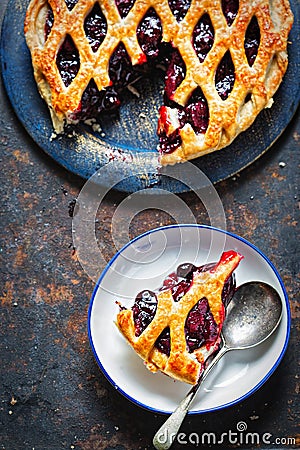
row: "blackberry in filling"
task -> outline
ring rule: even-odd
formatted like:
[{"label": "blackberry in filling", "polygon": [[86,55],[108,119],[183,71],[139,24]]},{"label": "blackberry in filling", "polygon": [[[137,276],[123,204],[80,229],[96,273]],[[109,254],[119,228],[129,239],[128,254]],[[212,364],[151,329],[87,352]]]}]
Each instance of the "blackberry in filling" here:
[{"label": "blackberry in filling", "polygon": [[78,0],[65,0],[65,2],[67,6],[67,8],[71,11],[75,6],[78,2]]},{"label": "blackberry in filling", "polygon": [[200,347],[205,344],[209,346],[209,345],[214,343],[218,336],[217,325],[210,311],[208,302],[205,297],[198,301],[198,302],[190,312],[186,320],[185,329],[186,340],[189,351],[192,352]]},{"label": "blackberry in filling", "polygon": [[247,59],[249,66],[253,65],[257,55],[259,46],[260,44],[260,31],[258,22],[256,17],[254,16],[251,20],[246,32],[244,46]]},{"label": "blackberry in filling", "polygon": [[[209,346],[215,342],[218,334],[218,328],[210,309],[206,297],[200,299],[188,314],[185,324],[185,331],[186,343],[188,351],[192,352],[205,344]],[[216,265],[214,264],[209,264],[197,267],[189,263],[179,265],[177,270],[169,275],[164,281],[160,291],[171,289],[172,294],[174,301],[179,302],[188,291],[192,284],[194,274],[210,270]],[[152,321],[156,313],[157,305],[157,297],[154,291],[144,290],[137,295],[132,310],[136,337],[140,335]],[[162,332],[156,341],[155,346],[160,351],[168,356],[170,355],[170,331],[168,326]],[[233,296],[235,289],[235,279],[232,274],[225,282],[222,294],[222,301],[225,308]]]},{"label": "blackberry in filling", "polygon": [[133,6],[135,2],[135,0],[115,0],[116,5],[118,9],[119,13],[121,17],[122,18],[126,17]]},{"label": "blackberry in filling", "polygon": [[46,17],[44,32],[45,41],[46,41],[51,31],[52,27],[54,23],[54,17],[52,8],[49,5],[49,7]]},{"label": "blackberry in filling", "polygon": [[186,75],[186,69],[185,64],[179,52],[176,48],[171,51],[171,56],[169,65],[167,69],[166,75],[166,79],[164,97],[165,104],[171,106],[173,105],[172,101],[174,93],[178,87],[184,79]]},{"label": "blackberry in filling", "polygon": [[209,120],[209,111],[207,102],[205,98],[201,89],[197,88],[193,92],[186,105],[179,113],[179,120],[181,128],[187,123],[191,125],[195,133],[205,133],[208,126]]},{"label": "blackberry in filling", "polygon": [[[138,42],[145,56],[134,67],[123,43],[119,43],[110,59],[109,66],[110,86],[100,92],[94,80],[90,81],[83,94],[81,102],[76,112],[72,114],[71,119],[77,121],[100,117],[100,113],[113,111],[119,108],[123,90],[146,73],[150,73],[155,65],[163,62],[167,63],[164,99],[164,105],[161,110],[160,121],[167,123],[167,117],[164,113],[164,107],[172,108],[178,112],[178,128],[167,134],[162,128],[158,133],[161,153],[173,153],[182,143],[180,131],[186,124],[190,124],[196,134],[206,133],[209,122],[209,108],[205,97],[200,87],[196,88],[185,105],[180,105],[173,101],[174,93],[186,76],[186,67],[178,50],[170,45],[162,42],[162,24],[156,11],[151,7],[142,19],[137,28],[136,32]],[[58,51],[56,62],[61,77],[66,87],[70,85],[76,76],[80,68],[80,56],[75,44],[70,36],[67,35]],[[196,25],[192,34],[192,44],[199,61],[203,62],[213,47],[215,31],[208,13],[204,13]],[[107,21],[101,10],[99,3],[95,2],[94,6],[85,19],[84,26],[86,37],[94,53],[98,51],[107,33]],[[221,99],[226,100],[234,87],[235,77],[234,64],[229,49],[223,57],[218,66],[215,77],[215,87]],[[253,65],[257,55],[260,43],[260,32],[258,20],[254,16],[248,26],[244,42],[244,47],[249,66]],[[238,14],[239,6],[239,0],[222,0],[222,10],[228,26],[230,27]],[[192,0],[169,0],[170,9],[178,22],[183,20],[189,9]],[[125,18],[133,7],[135,0],[115,0],[121,18]],[[49,5],[43,30],[46,41],[54,24],[54,13]],[[79,0],[65,0],[67,7],[71,12]]]},{"label": "blackberry in filling", "polygon": [[222,100],[226,100],[233,88],[235,80],[235,71],[233,62],[231,56],[229,49],[223,57],[217,69],[215,79],[215,83],[216,89],[218,93]]},{"label": "blackberry in filling", "polygon": [[226,20],[228,26],[231,26],[234,21],[236,16],[238,12],[239,6],[239,1],[237,0],[222,0],[222,10]]},{"label": "blackberry in filling", "polygon": [[169,6],[173,14],[178,22],[180,22],[185,16],[190,6],[191,2],[191,0],[168,0]]},{"label": "blackberry in filling", "polygon": [[100,46],[104,39],[107,32],[107,23],[105,18],[102,12],[98,2],[94,6],[92,10],[86,18],[84,24],[84,29],[88,40],[90,44],[93,51],[96,52]]},{"label": "blackberry in filling", "polygon": [[78,108],[70,117],[73,121],[82,121],[90,119],[98,116],[100,112],[104,110],[109,111],[114,111],[119,107],[121,102],[116,91],[110,87],[100,92],[99,91],[93,78],[89,83],[82,96],[82,98]]},{"label": "blackberry in filling", "polygon": [[149,290],[145,290],[136,295],[135,302],[132,308],[135,326],[135,333],[138,337],[150,323],[155,315],[157,306],[157,298],[155,293]]},{"label": "blackberry in filling", "polygon": [[76,76],[80,68],[80,60],[79,53],[71,37],[72,36],[67,35],[57,54],[56,63],[62,79],[66,87],[68,87]]},{"label": "blackberry in filling", "polygon": [[140,23],[137,29],[137,38],[141,48],[145,55],[149,58],[157,57],[159,53],[161,40],[162,40],[162,26],[159,18],[154,9],[150,8]]},{"label": "blackberry in filling", "polygon": [[214,30],[212,25],[211,20],[208,14],[204,14],[200,19],[195,28],[193,32],[192,41],[193,46],[200,61],[203,62],[211,49],[213,45],[214,39]]},{"label": "blackberry in filling", "polygon": [[[179,132],[179,128],[172,133],[167,136],[165,132],[160,132],[159,135],[159,146],[160,152],[164,154],[168,154],[173,152],[182,144],[182,140],[180,135]],[[161,112],[161,117],[163,121],[163,118],[162,114]]]}]

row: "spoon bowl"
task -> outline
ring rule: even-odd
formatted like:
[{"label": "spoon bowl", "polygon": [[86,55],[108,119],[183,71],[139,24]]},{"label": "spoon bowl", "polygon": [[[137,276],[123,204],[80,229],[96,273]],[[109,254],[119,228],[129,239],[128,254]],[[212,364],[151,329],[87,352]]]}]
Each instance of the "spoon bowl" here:
[{"label": "spoon bowl", "polygon": [[270,336],[276,329],[280,321],[282,313],[282,303],[279,295],[275,289],[266,283],[258,282],[248,282],[239,287],[236,291],[233,298],[229,304],[227,310],[227,316],[224,322],[222,333],[225,344],[228,349],[246,349],[260,344]]},{"label": "spoon bowl", "polygon": [[[179,405],[154,436],[153,443],[154,447],[158,450],[166,450],[170,448],[191,405],[201,385],[213,368],[223,356],[227,352],[233,350],[241,350],[251,348],[260,344],[270,337],[279,325],[282,315],[282,302],[278,293],[274,288],[267,284],[262,282],[249,282],[240,286],[236,291],[227,309],[227,315],[223,325],[221,336],[222,340],[222,346],[220,350],[212,361],[202,374],[197,384],[193,386]],[[161,440],[160,436],[167,436],[167,440]]]}]

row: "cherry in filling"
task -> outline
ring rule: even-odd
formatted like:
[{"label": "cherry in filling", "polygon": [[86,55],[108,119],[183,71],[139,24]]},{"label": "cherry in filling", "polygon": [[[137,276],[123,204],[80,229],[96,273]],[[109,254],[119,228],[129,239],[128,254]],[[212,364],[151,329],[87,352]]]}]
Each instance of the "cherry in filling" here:
[{"label": "cherry in filling", "polygon": [[75,121],[78,120],[84,121],[98,116],[100,112],[104,110],[109,111],[113,111],[120,106],[120,100],[117,93],[112,86],[105,90],[99,91],[95,82],[92,78],[84,92],[79,106],[77,110],[73,113],[72,113],[70,118]]},{"label": "cherry in filling", "polygon": [[191,2],[191,0],[168,0],[169,6],[173,14],[178,22],[180,22],[185,16],[190,6]]},{"label": "cherry in filling", "polygon": [[96,52],[100,46],[104,39],[107,31],[107,23],[105,18],[101,10],[100,6],[98,2],[96,2],[92,10],[85,19],[84,26],[85,33],[93,51]]},{"label": "cherry in filling", "polygon": [[218,93],[222,100],[226,100],[233,88],[235,80],[235,71],[233,62],[231,56],[229,49],[223,57],[221,61],[218,66],[215,77],[215,83],[216,89]]},{"label": "cherry in filling", "polygon": [[78,0],[65,0],[65,2],[69,10],[71,11],[75,6],[78,2]]},{"label": "cherry in filling", "polygon": [[[188,352],[192,352],[203,345],[213,344],[217,338],[218,332],[217,325],[210,310],[208,302],[206,298],[201,298],[188,314],[185,324],[185,335]],[[172,273],[165,279],[161,290],[171,289],[174,301],[179,301],[187,292],[191,286],[194,273],[210,270],[215,264],[204,265],[197,267],[190,263],[186,263],[179,266],[176,271]],[[157,297],[154,291],[144,290],[137,295],[132,310],[136,336],[138,336],[144,331],[154,318],[157,307]],[[168,326],[163,331],[155,343],[155,347],[166,355],[170,355],[170,330]],[[222,293],[222,301],[225,308],[233,296],[235,289],[235,280],[232,274],[225,283]]]},{"label": "cherry in filling", "polygon": [[135,333],[138,337],[146,328],[150,323],[155,315],[157,306],[157,298],[155,293],[149,290],[145,290],[141,292],[136,296],[135,302],[132,308],[135,327]]},{"label": "cherry in filling", "polygon": [[115,3],[118,9],[119,13],[121,17],[122,18],[126,17],[133,6],[135,2],[135,0],[115,0]]},{"label": "cherry in filling", "polygon": [[77,74],[80,68],[80,60],[79,53],[75,45],[73,40],[70,35],[67,35],[57,54],[56,63],[62,79],[66,87],[70,85]]},{"label": "cherry in filling", "polygon": [[209,120],[209,112],[208,105],[206,99],[203,94],[202,90],[199,87],[194,90],[186,105],[179,113],[179,118],[180,126],[183,127],[186,123],[190,124],[196,133],[205,133],[208,126]]},{"label": "cherry in filling", "polygon": [[249,66],[252,66],[257,56],[258,50],[260,43],[260,31],[258,22],[256,17],[254,16],[253,16],[249,24],[246,32],[244,46],[247,59]]},{"label": "cherry in filling", "polygon": [[207,13],[202,16],[194,29],[192,37],[192,43],[200,62],[203,62],[211,49],[213,45],[214,39],[214,29],[212,25],[211,20]]},{"label": "cherry in filling", "polygon": [[[186,123],[190,124],[196,133],[205,133],[209,123],[209,112],[207,102],[200,87],[195,90],[184,106],[175,103],[173,97],[176,90],[186,76],[186,67],[178,50],[170,45],[162,42],[162,25],[160,19],[155,10],[151,7],[142,19],[137,28],[137,39],[145,57],[141,59],[139,65],[133,66],[123,43],[119,44],[110,58],[109,67],[109,74],[112,85],[100,92],[92,79],[84,92],[77,111],[71,115],[73,120],[83,120],[97,117],[101,112],[115,110],[120,107],[122,93],[128,85],[132,84],[146,72],[150,73],[155,64],[163,61],[167,63],[164,99],[165,106],[176,109],[178,113],[179,128],[167,135],[165,131],[159,131],[160,153],[172,153],[181,145],[182,141],[180,134],[180,130]],[[58,51],[56,62],[63,81],[66,86],[70,85],[76,76],[80,68],[80,55],[71,37],[68,34]],[[107,22],[97,1],[84,22],[84,28],[87,39],[94,53],[99,49],[107,33]],[[212,47],[214,42],[214,29],[209,15],[205,13],[197,23],[192,34],[192,44],[200,62],[204,61]],[[230,51],[227,51],[220,62],[216,72],[215,81],[216,89],[222,100],[226,100],[233,88],[235,80],[235,71]],[[250,67],[254,63],[260,43],[260,32],[257,18],[253,17],[247,29],[244,44],[245,53]],[[232,25],[238,13],[239,5],[239,0],[222,0],[222,10],[228,26]],[[191,4],[191,0],[168,0],[170,8],[177,21],[183,20]],[[115,0],[121,18],[126,17],[134,5],[135,0]],[[49,5],[44,28],[45,41],[47,40],[54,23],[54,13]],[[79,0],[65,0],[67,7],[71,11]]]},{"label": "cherry in filling", "polygon": [[166,75],[166,79],[164,97],[165,105],[172,106],[173,95],[178,87],[186,76],[186,67],[180,53],[177,49],[173,49],[173,52],[171,49],[171,56],[169,65],[167,69]]},{"label": "cherry in filling", "polygon": [[159,53],[161,40],[162,40],[162,27],[161,22],[158,16],[153,8],[150,8],[147,12],[145,16],[140,23],[137,29],[137,38],[140,46],[145,55],[149,58],[157,57]]},{"label": "cherry in filling", "polygon": [[229,26],[231,26],[234,21],[236,16],[238,12],[239,6],[239,1],[237,0],[222,0],[222,10],[228,25]]},{"label": "cherry in filling", "polygon": [[45,40],[46,41],[51,31],[52,27],[54,23],[54,17],[52,8],[49,5],[48,9],[49,8],[47,13],[46,18],[44,30],[44,34]]},{"label": "cherry in filling", "polygon": [[[178,50],[176,49],[171,50],[171,55],[169,63],[166,74],[165,80],[164,105],[171,107],[178,109],[176,110],[182,109],[182,106],[176,104],[173,100],[173,96],[177,88],[181,83],[185,77],[186,73],[186,69],[185,64]],[[175,131],[167,136],[165,131],[160,131],[159,136],[160,152],[165,154],[174,152],[181,144],[182,140],[179,133],[179,129],[176,129]],[[162,107],[161,112],[161,119],[164,123],[167,119],[163,117],[163,113],[164,109]]]},{"label": "cherry in filling", "polygon": [[[165,103],[170,106],[177,109],[178,112],[179,128],[177,129],[167,136],[165,131],[159,132],[160,144],[160,151],[166,154],[173,152],[182,143],[179,131],[185,124],[189,123],[192,127],[195,133],[205,133],[209,123],[209,108],[205,97],[200,87],[195,89],[184,107],[174,102],[167,99]],[[163,107],[161,110],[161,120],[168,120],[163,118]]]},{"label": "cherry in filling", "polygon": [[189,351],[192,352],[200,347],[205,344],[209,346],[215,342],[218,336],[218,332],[217,325],[210,310],[208,302],[205,297],[200,300],[196,304],[189,313],[186,320],[185,329],[186,340]]},{"label": "cherry in filling", "polygon": [[163,154],[169,154],[174,152],[182,143],[182,139],[179,133],[179,128],[172,133],[168,135],[167,136],[165,132],[159,132],[159,151]]}]

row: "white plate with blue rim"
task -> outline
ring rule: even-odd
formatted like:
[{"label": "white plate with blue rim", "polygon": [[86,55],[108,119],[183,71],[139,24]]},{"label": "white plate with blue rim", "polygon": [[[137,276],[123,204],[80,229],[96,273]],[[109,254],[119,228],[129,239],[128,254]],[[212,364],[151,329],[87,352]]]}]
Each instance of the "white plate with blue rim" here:
[{"label": "white plate with blue rim", "polygon": [[218,261],[223,251],[234,250],[242,254],[244,258],[235,272],[237,286],[249,281],[262,281],[274,287],[280,295],[283,306],[283,312],[280,324],[273,335],[257,347],[241,351],[232,351],[226,354],[203,383],[190,409],[189,414],[204,413],[224,408],[246,399],[266,382],[280,363],[288,344],[290,329],[290,310],[286,290],[278,272],[270,260],[256,247],[241,237],[219,229],[202,225],[192,225],[184,224],[158,228],[138,236],[122,248],[107,265],[99,279],[92,295],[88,315],[88,331],[90,343],[98,364],[103,373],[115,388],[128,399],[137,405],[154,412],[170,414],[186,394],[191,386],[174,380],[159,372],[153,373],[148,370],[142,360],[127,343],[119,331],[115,323],[119,309],[118,302],[130,309],[137,294],[144,289],[157,290],[162,284],[164,279],[182,263],[190,262],[198,266],[208,263]]}]

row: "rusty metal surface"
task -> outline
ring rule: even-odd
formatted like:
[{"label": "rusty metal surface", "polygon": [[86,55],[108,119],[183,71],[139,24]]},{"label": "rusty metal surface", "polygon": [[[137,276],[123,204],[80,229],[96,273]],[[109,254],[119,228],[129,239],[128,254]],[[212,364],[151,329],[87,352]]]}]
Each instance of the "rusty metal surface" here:
[{"label": "rusty metal surface", "polygon": [[[84,184],[83,180],[69,173],[49,158],[38,148],[20,125],[0,84],[1,229],[0,234],[1,281],[0,286],[1,319],[0,340],[1,355],[0,378],[1,401],[0,406],[0,449],[13,450],[55,450],[66,449],[99,450],[150,449],[153,435],[162,423],[163,417],[137,408],[113,389],[98,369],[89,346],[86,325],[88,305],[94,285],[79,264],[72,240],[72,209],[74,201]],[[290,342],[282,363],[264,386],[244,402],[225,410],[186,419],[182,431],[188,436],[192,433],[217,432],[219,437],[222,433],[237,432],[237,422],[246,422],[248,432],[263,434],[270,432],[272,444],[237,444],[227,440],[227,448],[298,448],[299,442],[288,442],[288,438],[296,439],[299,421],[298,399],[299,385],[297,366],[299,359],[298,341],[299,315],[298,285],[299,281],[299,251],[297,231],[299,219],[299,169],[300,123],[298,113],[272,149],[239,175],[220,183],[216,187],[225,209],[228,230],[238,234],[254,243],[272,260],[282,277],[289,295],[292,315],[292,325]],[[116,252],[110,236],[111,219],[118,204],[124,199],[124,195],[111,191],[103,201],[97,222],[97,233],[101,238],[106,257],[110,258]],[[171,223],[172,219],[163,211],[143,211],[132,221],[131,237],[158,226]],[[199,223],[209,223],[208,218],[198,198],[192,193],[182,195]],[[173,449],[196,448],[193,444],[176,443]],[[283,438],[281,444],[274,444],[275,438]],[[224,448],[220,443],[214,448]],[[215,447],[206,445],[198,448]]]},{"label": "rusty metal surface", "polygon": [[[58,138],[53,138],[53,128],[48,108],[39,94],[34,80],[30,53],[25,41],[23,30],[23,23],[29,1],[9,0],[4,18],[0,38],[0,55],[3,80],[7,94],[18,118],[34,141],[49,155],[56,161],[73,173],[87,179],[97,170],[106,166],[106,171],[102,173],[102,185],[110,187],[110,179],[117,173],[116,164],[108,165],[110,161],[130,161],[130,176],[118,182],[118,190],[129,193],[148,187],[167,190],[180,193],[190,190],[180,180],[170,177],[168,169],[158,170],[158,151],[157,122],[159,105],[163,104],[164,78],[162,70],[154,71],[150,77],[140,79],[134,86],[136,96],[129,90],[123,94],[121,113],[101,117],[100,122],[96,127],[77,126]],[[300,9],[297,4],[297,0],[290,0],[294,16],[294,24],[289,36],[288,56],[289,64],[280,88],[275,94],[272,108],[263,109],[251,127],[239,135],[230,146],[193,160],[192,164],[206,174],[213,183],[225,180],[249,165],[267,151],[283,132],[293,116],[300,101],[299,70],[300,62]]]}]

